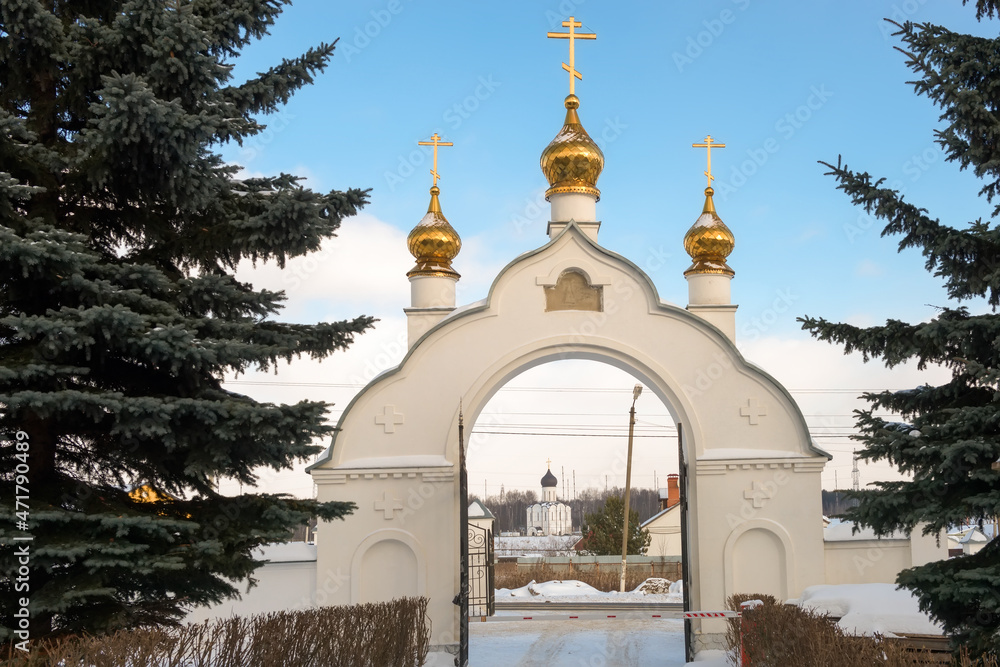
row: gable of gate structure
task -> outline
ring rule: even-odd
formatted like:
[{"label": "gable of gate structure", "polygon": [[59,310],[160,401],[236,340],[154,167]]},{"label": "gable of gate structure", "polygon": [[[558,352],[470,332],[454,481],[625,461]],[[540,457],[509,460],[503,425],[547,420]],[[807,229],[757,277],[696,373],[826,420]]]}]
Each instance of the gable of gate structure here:
[{"label": "gable of gate structure", "polygon": [[780,461],[787,468],[830,456],[813,446],[803,417],[792,397],[777,381],[744,359],[735,346],[719,329],[684,309],[661,301],[650,278],[631,261],[602,248],[573,222],[542,248],[521,255],[501,271],[485,300],[458,308],[418,339],[398,367],[379,375],[346,407],[331,446],[310,471],[392,466],[437,468],[457,464],[459,404],[463,404],[467,423],[474,424],[492,396],[512,378],[534,366],[561,359],[586,359],[604,362],[630,372],[660,398],[677,422],[684,424],[686,459],[708,473],[735,468],[725,461]]}]

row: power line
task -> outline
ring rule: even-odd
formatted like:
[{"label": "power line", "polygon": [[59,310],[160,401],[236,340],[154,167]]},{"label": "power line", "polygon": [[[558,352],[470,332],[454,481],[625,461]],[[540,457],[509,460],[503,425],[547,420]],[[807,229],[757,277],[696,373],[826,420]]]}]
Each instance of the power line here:
[{"label": "power line", "polygon": [[[606,438],[616,438],[627,437],[627,433],[607,432],[550,431],[534,431],[527,430],[523,431],[490,431],[476,432],[476,435],[485,436],[533,436],[558,438],[559,437],[583,437]],[[636,437],[651,438],[677,438],[677,433],[645,433],[641,434],[636,434]]]},{"label": "power line", "polygon": [[[351,388],[361,389],[368,385],[359,383],[336,383],[248,380],[227,380],[225,384],[294,387],[318,387]],[[608,388],[560,387],[507,387],[501,388],[498,392],[510,391],[515,392],[548,392],[605,393],[631,393],[631,389]],[[898,388],[840,389],[824,389],[820,388],[804,389],[787,389],[788,393],[811,394],[851,394],[872,393],[888,391],[895,392],[913,389],[913,387]]]}]

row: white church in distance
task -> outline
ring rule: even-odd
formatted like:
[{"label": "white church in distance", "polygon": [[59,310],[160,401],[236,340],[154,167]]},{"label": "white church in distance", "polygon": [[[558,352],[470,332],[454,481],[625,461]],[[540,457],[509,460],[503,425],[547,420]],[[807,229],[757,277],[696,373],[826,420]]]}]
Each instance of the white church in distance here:
[{"label": "white church in distance", "polygon": [[549,468],[541,480],[542,494],[541,502],[533,504],[526,509],[526,534],[532,536],[565,535],[572,534],[572,528],[571,508],[567,505],[558,501],[556,488],[559,482]]}]

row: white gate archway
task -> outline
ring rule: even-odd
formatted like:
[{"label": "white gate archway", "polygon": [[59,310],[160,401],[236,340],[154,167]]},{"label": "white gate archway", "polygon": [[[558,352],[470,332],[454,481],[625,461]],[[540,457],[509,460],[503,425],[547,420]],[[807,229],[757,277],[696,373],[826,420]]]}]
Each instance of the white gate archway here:
[{"label": "white gate archway", "polygon": [[[558,359],[593,359],[625,369],[654,391],[683,429],[688,478],[691,603],[695,609],[720,608],[733,592],[762,592],[790,598],[807,586],[825,583],[820,474],[829,456],[813,445],[802,414],[788,392],[769,375],[744,360],[726,332],[710,323],[718,312],[733,312],[731,305],[703,306],[696,313],[661,301],[647,275],[630,261],[596,244],[596,223],[581,225],[571,221],[552,229],[552,241],[510,263],[497,277],[486,300],[457,309],[437,307],[439,321],[418,339],[398,367],[375,378],[345,409],[331,447],[310,469],[321,500],[356,501],[358,510],[341,522],[323,525],[319,531],[317,585],[330,605],[390,598],[394,591],[426,591],[433,628],[432,645],[453,652],[458,640],[459,542],[465,535],[459,531],[458,412],[462,403],[468,423],[473,423],[496,391],[525,369]],[[705,620],[694,631],[699,647],[718,647],[725,626]],[[407,313],[426,320],[433,307]]]}]

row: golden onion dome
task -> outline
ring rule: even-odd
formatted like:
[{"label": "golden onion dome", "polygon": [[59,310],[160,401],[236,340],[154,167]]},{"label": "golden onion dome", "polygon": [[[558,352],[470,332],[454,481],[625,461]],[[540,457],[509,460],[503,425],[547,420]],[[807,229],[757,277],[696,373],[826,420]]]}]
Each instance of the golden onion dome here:
[{"label": "golden onion dome", "polygon": [[542,170],[550,185],[546,193],[547,201],[552,194],[563,193],[580,193],[593,194],[599,201],[600,191],[595,186],[604,166],[604,154],[583,128],[576,111],[579,107],[579,99],[571,93],[565,100],[565,106],[567,110],[564,126],[543,152],[540,161]]},{"label": "golden onion dome", "polygon": [[450,224],[442,213],[438,197],[440,190],[435,184],[430,190],[431,198],[427,213],[408,235],[407,243],[409,251],[416,259],[416,265],[407,273],[407,277],[418,276],[445,276],[457,279],[461,277],[451,266],[452,260],[459,254],[462,244],[458,233]]},{"label": "golden onion dome", "polygon": [[734,249],[735,237],[731,231],[718,216],[715,209],[713,199],[714,190],[710,187],[705,189],[706,200],[702,213],[683,238],[685,251],[691,256],[693,263],[684,273],[685,276],[692,274],[719,274],[732,276],[736,273],[726,264],[726,259]]}]

